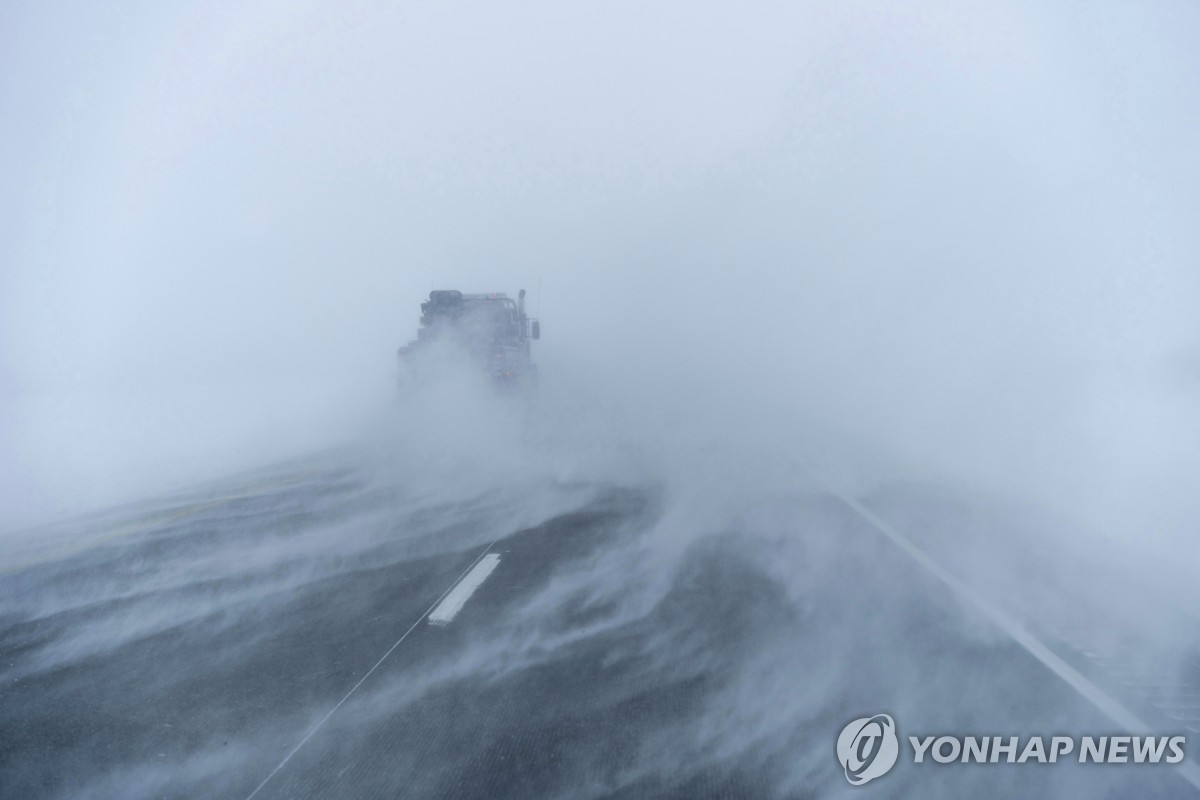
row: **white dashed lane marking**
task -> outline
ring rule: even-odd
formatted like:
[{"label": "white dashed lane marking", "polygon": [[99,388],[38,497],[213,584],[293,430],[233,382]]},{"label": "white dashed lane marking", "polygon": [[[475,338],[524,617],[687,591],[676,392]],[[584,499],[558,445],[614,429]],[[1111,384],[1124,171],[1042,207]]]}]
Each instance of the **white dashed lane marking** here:
[{"label": "white dashed lane marking", "polygon": [[474,593],[490,575],[499,563],[501,557],[493,552],[483,557],[428,616],[428,622],[432,625],[445,625],[452,621]]},{"label": "white dashed lane marking", "polygon": [[[499,561],[499,555],[487,552],[500,540],[496,539],[488,545],[465,572],[424,612],[324,716],[311,729],[248,796],[246,800],[252,800],[333,715],[388,658],[418,626],[421,621],[442,610],[452,596],[466,584],[472,582],[473,577],[478,576],[470,590],[465,593],[446,621],[452,618],[483,581],[495,568]],[[490,565],[480,574],[480,568],[489,561]]]}]

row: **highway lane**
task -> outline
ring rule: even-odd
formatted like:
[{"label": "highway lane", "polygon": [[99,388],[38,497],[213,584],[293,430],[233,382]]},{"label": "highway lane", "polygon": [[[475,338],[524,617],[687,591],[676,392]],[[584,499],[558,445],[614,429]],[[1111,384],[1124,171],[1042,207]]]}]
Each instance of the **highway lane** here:
[{"label": "highway lane", "polygon": [[[1109,734],[1113,722],[901,552],[881,545],[878,532],[837,499],[815,490],[746,510],[737,524],[683,535],[664,524],[672,495],[665,487],[584,485],[550,487],[562,503],[540,521],[522,525],[518,507],[532,503],[530,495],[494,490],[456,496],[406,491],[355,469],[321,466],[198,501],[195,496],[116,537],[91,529],[88,541],[9,571],[0,587],[0,797],[825,797],[849,791],[832,751],[841,725],[859,714],[889,711],[909,731]],[[930,797],[983,796],[1179,797],[1190,788],[1167,769],[1146,766],[900,765],[876,784],[854,792]],[[426,616],[468,571],[491,555],[495,564],[451,619],[432,625]]]}]

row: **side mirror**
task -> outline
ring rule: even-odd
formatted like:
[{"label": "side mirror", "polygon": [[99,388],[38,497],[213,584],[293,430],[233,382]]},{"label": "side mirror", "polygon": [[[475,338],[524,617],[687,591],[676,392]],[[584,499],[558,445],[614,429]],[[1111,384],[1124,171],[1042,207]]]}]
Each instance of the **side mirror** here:
[{"label": "side mirror", "polygon": [[533,320],[531,326],[531,338],[535,340],[540,339],[540,322],[537,320]]}]

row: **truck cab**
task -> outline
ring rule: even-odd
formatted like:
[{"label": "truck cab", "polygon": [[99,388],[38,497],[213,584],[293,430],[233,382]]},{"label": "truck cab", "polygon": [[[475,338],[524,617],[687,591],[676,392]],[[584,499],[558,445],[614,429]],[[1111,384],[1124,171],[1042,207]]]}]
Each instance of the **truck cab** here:
[{"label": "truck cab", "polygon": [[525,292],[522,288],[515,301],[503,293],[468,294],[457,290],[434,290],[421,305],[421,317],[416,339],[398,350],[398,354],[402,367],[424,352],[430,352],[436,342],[463,354],[486,373],[495,385],[527,385],[536,382],[536,367],[531,358],[531,342],[540,338],[540,323],[525,313]]}]

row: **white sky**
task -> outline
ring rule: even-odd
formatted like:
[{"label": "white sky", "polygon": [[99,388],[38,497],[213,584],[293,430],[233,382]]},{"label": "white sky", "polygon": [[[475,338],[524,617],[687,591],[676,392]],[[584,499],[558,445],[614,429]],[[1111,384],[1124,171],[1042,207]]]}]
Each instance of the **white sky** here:
[{"label": "white sky", "polygon": [[[1088,462],[1064,490],[1086,495],[1167,460],[1171,480],[1187,483],[1193,421],[1158,383],[1195,386],[1200,335],[1200,7],[1190,2],[1076,4],[915,2],[666,4],[306,3],[7,3],[0,12],[0,473],[11,489],[3,516],[22,521],[119,496],[110,475],[224,451],[226,464],[321,440],[330,417],[388,389],[393,349],[412,335],[419,299],[434,286],[510,291],[543,283],[544,371],[580,370],[633,396],[654,380],[681,391],[801,399],[888,443],[955,468],[987,451],[987,474],[1010,474],[1032,453],[1059,473]],[[1126,455],[1137,468],[1109,470]]]}]

